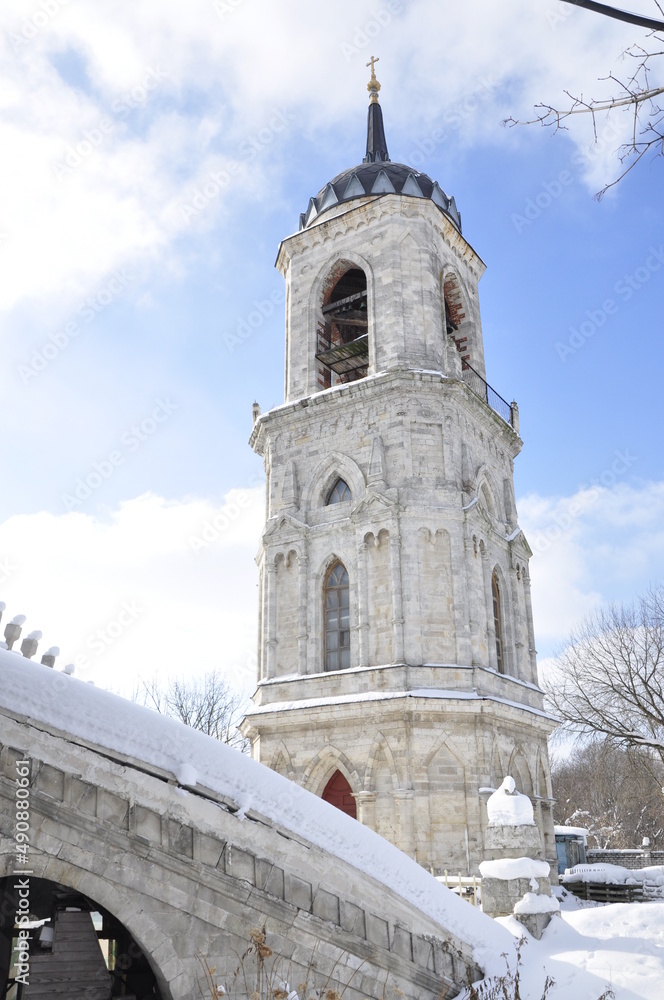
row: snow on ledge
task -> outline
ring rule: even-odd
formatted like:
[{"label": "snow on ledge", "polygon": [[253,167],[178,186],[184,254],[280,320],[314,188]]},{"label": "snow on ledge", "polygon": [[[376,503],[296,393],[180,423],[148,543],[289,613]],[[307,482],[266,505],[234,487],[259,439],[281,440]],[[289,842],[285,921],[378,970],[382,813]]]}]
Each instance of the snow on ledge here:
[{"label": "snow on ledge", "polygon": [[554,825],[554,835],[572,835],[586,838],[589,834],[588,828],[560,825]]},{"label": "snow on ledge", "polygon": [[517,902],[514,907],[514,914],[537,914],[558,912],[561,909],[558,900],[550,896],[538,894],[533,892],[526,892],[522,899]]},{"label": "snow on ledge", "polygon": [[[245,714],[250,717],[303,709],[311,709],[338,704],[348,704],[372,701],[381,701],[408,698],[421,698],[475,702],[490,702],[503,704],[540,717],[552,720],[555,718],[547,713],[523,703],[491,695],[481,695],[474,691],[464,691],[455,689],[422,688],[396,691],[376,691],[334,696],[323,696],[315,698],[303,698],[295,700],[270,702],[264,705],[251,707]],[[316,675],[306,675],[311,678]]]},{"label": "snow on ledge", "polygon": [[514,779],[510,776],[506,776],[500,786],[487,800],[487,809],[489,826],[535,826],[532,802],[529,797],[517,791]]},{"label": "snow on ledge", "polygon": [[483,878],[491,878],[503,880],[541,878],[547,878],[550,873],[550,864],[545,861],[524,857],[515,859],[502,859],[480,862],[480,872]]},{"label": "snow on ledge", "polygon": [[567,870],[560,878],[562,883],[583,882],[605,884],[624,884],[629,885],[638,884],[645,881],[652,885],[664,886],[664,867],[652,866],[641,869],[628,869],[621,866],[607,863],[597,863],[599,864],[579,865]]},{"label": "snow on ledge", "polygon": [[[233,748],[154,711],[6,650],[0,650],[0,715],[3,711],[38,728],[60,732],[71,742],[81,741],[166,772],[204,795],[206,789],[236,804],[238,822],[250,811],[339,858],[390,890],[473,948],[475,961],[487,971],[495,968],[496,956],[513,948],[512,934],[450,891],[423,868],[377,834],[308,791]],[[187,798],[182,799],[182,808],[187,809]]]}]

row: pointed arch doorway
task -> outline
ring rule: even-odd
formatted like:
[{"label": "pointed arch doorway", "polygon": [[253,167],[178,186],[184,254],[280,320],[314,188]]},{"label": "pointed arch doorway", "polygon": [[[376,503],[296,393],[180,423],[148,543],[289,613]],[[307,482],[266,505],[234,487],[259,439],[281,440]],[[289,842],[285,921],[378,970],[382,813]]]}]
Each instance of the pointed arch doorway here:
[{"label": "pointed arch doorway", "polygon": [[328,802],[356,820],[357,817],[355,800],[352,794],[351,787],[347,780],[340,770],[336,770],[324,788],[322,795],[323,800]]}]

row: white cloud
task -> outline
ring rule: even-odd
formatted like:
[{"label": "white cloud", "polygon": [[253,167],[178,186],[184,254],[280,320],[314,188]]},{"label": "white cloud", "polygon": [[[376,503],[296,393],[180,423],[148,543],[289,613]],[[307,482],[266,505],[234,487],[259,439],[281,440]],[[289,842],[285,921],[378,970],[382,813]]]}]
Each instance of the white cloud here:
[{"label": "white cloud", "polygon": [[[507,7],[483,0],[472,5],[442,5],[431,0],[383,0],[339,0],[331,18],[329,5],[292,0],[277,5],[264,0],[236,2],[145,0],[128,6],[101,0],[90,6],[51,1],[51,17],[28,14],[21,0],[10,0],[2,10],[9,34],[0,53],[0,89],[5,107],[0,142],[11,153],[0,162],[0,184],[11,193],[0,221],[4,308],[31,297],[51,311],[53,298],[62,310],[119,267],[139,268],[172,253],[174,240],[197,227],[182,215],[182,196],[237,159],[240,142],[264,127],[276,107],[298,113],[298,129],[334,141],[338,123],[359,114],[369,54],[379,47],[387,117],[404,140],[403,156],[447,121],[456,146],[486,140],[519,144],[532,130],[501,130],[496,124],[508,114],[527,115],[536,101],[556,100],[565,88],[589,91],[635,34],[603,17],[574,10],[569,14],[557,0],[539,10],[523,0]],[[283,167],[268,145],[266,154],[241,164],[241,178],[213,197],[196,223],[208,225],[221,217],[226,200],[242,191],[255,197],[265,176],[272,191]],[[613,172],[613,150],[619,141],[613,134],[602,150],[578,169],[594,190]],[[67,81],[55,66],[77,57],[85,86]],[[58,180],[53,171],[70,147],[82,162]],[[575,121],[572,136],[582,150],[591,141],[587,128]],[[100,133],[102,119],[110,122],[109,131],[88,151],[86,135]],[[115,110],[119,104],[133,108],[130,116]]]},{"label": "white cloud", "polygon": [[13,517],[0,526],[0,597],[8,604],[4,622],[20,612],[28,616],[23,635],[36,628],[44,633],[38,657],[51,645],[61,646],[60,667],[74,659],[77,675],[105,687],[130,692],[140,677],[201,674],[218,667],[234,685],[248,692],[255,681],[257,578],[254,560],[264,514],[264,486],[228,492],[221,503],[198,499],[174,502],[149,494],[125,502],[104,521],[80,512],[57,516],[46,513]]},{"label": "white cloud", "polygon": [[519,500],[520,522],[534,552],[531,564],[532,588],[536,638],[548,649],[563,642],[573,626],[595,607],[610,600],[631,601],[651,585],[661,582],[664,562],[664,481],[638,485],[586,486],[570,496],[545,497],[531,493]]}]

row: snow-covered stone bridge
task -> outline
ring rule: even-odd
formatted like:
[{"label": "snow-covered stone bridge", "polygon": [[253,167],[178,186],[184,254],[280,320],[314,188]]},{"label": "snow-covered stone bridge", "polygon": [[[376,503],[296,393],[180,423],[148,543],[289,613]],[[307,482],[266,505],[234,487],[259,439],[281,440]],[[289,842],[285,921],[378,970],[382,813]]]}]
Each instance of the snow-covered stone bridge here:
[{"label": "snow-covered stone bridge", "polygon": [[[275,980],[299,984],[307,978],[311,987],[345,990],[345,999],[404,995],[422,1000],[453,996],[471,979],[481,978],[484,954],[504,951],[510,935],[436,882],[430,875],[373,832],[291,782],[232,749],[178,723],[8,651],[0,650],[0,872],[7,890],[27,868],[38,897],[46,884],[77,891],[121,924],[148,960],[162,1000],[199,997],[203,957],[230,993],[242,994],[246,987],[234,989],[231,979],[254,928],[265,928]],[[16,838],[17,775],[29,767],[28,836]]]}]

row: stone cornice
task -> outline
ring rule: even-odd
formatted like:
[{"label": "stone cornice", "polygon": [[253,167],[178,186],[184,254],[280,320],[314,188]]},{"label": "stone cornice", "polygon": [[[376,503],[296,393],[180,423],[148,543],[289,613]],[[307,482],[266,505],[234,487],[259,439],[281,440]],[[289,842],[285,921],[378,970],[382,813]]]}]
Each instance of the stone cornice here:
[{"label": "stone cornice", "polygon": [[[453,712],[457,714],[480,714],[495,705],[502,706],[499,713],[503,718],[505,708],[539,718],[549,723],[551,732],[558,724],[558,719],[541,709],[494,695],[460,691],[444,691],[423,695],[415,691],[385,691],[313,698],[270,703],[249,709],[245,715],[248,720],[269,716],[282,716],[285,729],[293,726],[293,713],[310,713],[341,705],[345,705],[344,717],[349,718],[349,712],[355,705],[362,716],[362,706],[381,702],[390,704],[399,715],[414,712],[421,715],[428,710],[440,720],[441,716],[440,702],[454,704]],[[416,703],[408,709],[403,703],[410,700]]]},{"label": "stone cornice", "polygon": [[337,241],[352,232],[385,219],[393,219],[397,215],[403,218],[421,217],[439,235],[458,259],[465,262],[478,280],[486,269],[486,265],[471,245],[437,207],[430,201],[397,194],[386,194],[378,198],[369,198],[365,201],[351,203],[351,207],[339,214],[317,222],[312,226],[286,237],[280,244],[275,265],[284,276],[294,256],[329,241]]},{"label": "stone cornice", "polygon": [[356,381],[332,387],[296,400],[285,402],[262,414],[255,422],[249,442],[253,449],[259,454],[263,455],[265,429],[268,422],[286,415],[295,415],[311,407],[326,406],[332,398],[351,399],[373,393],[395,385],[417,382],[433,385],[445,385],[452,392],[461,393],[465,408],[472,404],[473,416],[480,414],[486,425],[493,432],[498,431],[507,439],[513,458],[521,451],[522,441],[512,427],[508,424],[473,392],[463,381],[453,376],[448,376],[441,372],[408,368],[397,368],[377,373]]}]

